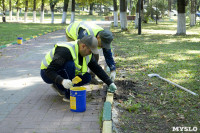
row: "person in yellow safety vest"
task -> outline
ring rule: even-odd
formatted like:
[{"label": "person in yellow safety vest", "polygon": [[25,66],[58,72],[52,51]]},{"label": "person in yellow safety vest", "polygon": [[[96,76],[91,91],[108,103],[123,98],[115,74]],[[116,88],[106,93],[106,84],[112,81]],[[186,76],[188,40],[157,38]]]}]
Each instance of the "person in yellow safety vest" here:
[{"label": "person in yellow safety vest", "polygon": [[[90,35],[82,38],[82,39],[71,42],[67,42],[57,43],[52,50],[48,52],[43,60],[42,59],[41,65],[41,69],[40,74],[44,82],[49,83],[47,84],[52,84],[52,88],[61,96],[63,97],[63,101],[69,101],[70,95],[70,91],[69,89],[73,86],[81,86],[86,84],[90,82],[91,78],[91,76],[87,71],[88,66],[102,81],[108,85],[108,91],[114,93],[117,88],[116,86],[110,78],[105,72],[98,64],[95,59],[93,55],[98,53],[97,45],[97,39]],[[72,83],[72,79],[77,75],[83,80],[77,84],[73,85]]]},{"label": "person in yellow safety vest", "polygon": [[[110,77],[114,82],[116,75],[116,68],[114,60],[112,54],[111,50],[111,46],[110,46],[113,39],[113,35],[112,34],[109,30],[105,30],[101,27],[95,24],[88,22],[83,22],[78,21],[80,22],[74,22],[67,26],[66,29],[66,34],[67,40],[71,40],[71,39],[75,40],[80,39],[85,36],[90,35],[91,35],[97,38],[98,42],[98,48],[102,48],[106,63],[110,69]],[[95,83],[94,84],[98,83],[98,81],[99,80],[95,79],[95,75],[92,73],[91,72],[92,78],[91,83]],[[95,55],[94,55],[96,60],[97,60],[98,63],[99,58],[99,54]]]}]

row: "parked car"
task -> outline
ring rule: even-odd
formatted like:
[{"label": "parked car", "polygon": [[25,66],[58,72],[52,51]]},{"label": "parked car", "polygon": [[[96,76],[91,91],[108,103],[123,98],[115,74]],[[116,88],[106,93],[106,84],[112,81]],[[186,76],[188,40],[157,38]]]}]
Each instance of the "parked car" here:
[{"label": "parked car", "polygon": [[176,16],[178,15],[178,12],[175,10],[171,10],[171,15]]},{"label": "parked car", "polygon": [[[173,16],[177,16],[178,14],[176,10],[171,10],[171,15]],[[167,16],[168,14],[168,10],[164,12],[164,16],[165,14]]]},{"label": "parked car", "polygon": [[198,10],[196,13],[197,18],[198,17],[200,17],[200,12]]}]

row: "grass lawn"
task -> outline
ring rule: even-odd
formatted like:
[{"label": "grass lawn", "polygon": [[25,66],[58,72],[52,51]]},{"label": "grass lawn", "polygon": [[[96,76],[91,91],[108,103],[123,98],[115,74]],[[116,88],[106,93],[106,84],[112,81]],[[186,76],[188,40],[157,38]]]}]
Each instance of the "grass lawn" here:
[{"label": "grass lawn", "polygon": [[18,41],[17,40],[17,37],[23,37],[23,39],[29,38],[33,36],[35,36],[41,33],[47,32],[56,29],[60,29],[65,27],[67,25],[57,24],[42,24],[26,23],[28,24],[22,23],[0,23],[0,41],[0,46],[3,45]]},{"label": "grass lawn", "polygon": [[[183,36],[175,36],[177,24],[176,22],[169,22],[159,22],[157,26],[155,23],[142,24],[142,35],[137,35],[138,31],[134,27],[134,23],[129,23],[129,31],[121,32],[120,28],[112,27],[112,30],[114,34],[114,40],[113,44],[115,49],[115,59],[117,67],[117,78],[116,82],[125,81],[133,81],[136,85],[131,87],[129,86],[119,87],[122,96],[124,90],[128,91],[126,87],[130,87],[129,91],[126,98],[116,99],[120,103],[117,109],[122,110],[119,117],[121,131],[128,133],[133,132],[142,132],[155,133],[160,132],[165,133],[172,132],[172,127],[197,127],[200,131],[200,103],[199,96],[195,96],[155,77],[153,78],[148,77],[148,74],[155,73],[188,89],[200,95],[200,36],[199,38],[200,30],[200,26],[198,25],[192,28],[187,25],[187,35]],[[136,90],[137,95],[133,96],[131,94],[135,93]]]},{"label": "grass lawn", "polygon": [[[33,36],[46,32],[50,30],[65,28],[67,26],[64,24],[47,24],[29,23],[10,23],[6,22],[8,23],[0,23],[0,46],[3,45],[18,41],[17,40],[17,37],[23,37],[23,39],[29,38],[32,36]],[[101,19],[105,18],[102,16],[98,16],[96,13],[93,17],[93,15],[86,15],[89,14],[85,12],[81,12],[76,14],[75,18],[78,19],[86,20],[91,19],[91,20],[96,19]],[[60,19],[59,23],[60,21],[61,23],[62,15],[61,13],[55,13],[55,18],[53,19]],[[45,18],[47,21],[47,19],[51,20],[51,14],[45,14]],[[28,13],[28,19],[32,19],[32,13]],[[72,19],[68,12],[67,19],[68,20]],[[40,14],[38,12],[37,16],[38,22],[40,18]],[[24,14],[22,13],[20,13],[20,17],[23,18]],[[15,15],[17,14],[13,14],[13,17],[17,16]],[[7,16],[8,18],[8,15]]]},{"label": "grass lawn", "polygon": [[[89,13],[84,11],[76,11],[75,14],[75,19],[90,20],[88,19],[93,20],[104,20],[105,16],[99,16],[98,13],[94,12],[93,11],[93,15],[89,15]],[[58,12],[55,12],[54,15],[54,21],[58,21],[61,22],[62,18],[62,13]],[[51,12],[47,12],[49,13],[44,13],[44,22],[46,22],[50,23],[51,21]],[[28,12],[27,15],[27,22],[32,22],[33,18],[33,12]],[[20,22],[24,22],[24,12],[20,12],[22,13],[19,13],[19,20]],[[36,22],[40,22],[40,15],[42,15],[38,12],[37,11],[36,18]],[[70,21],[71,19],[71,12],[67,12],[67,16],[66,21]],[[16,20],[16,13],[15,11],[12,15],[12,18],[15,22]],[[9,14],[7,11],[6,16],[6,21],[10,22]],[[0,22],[2,22],[2,19],[0,19]]]}]

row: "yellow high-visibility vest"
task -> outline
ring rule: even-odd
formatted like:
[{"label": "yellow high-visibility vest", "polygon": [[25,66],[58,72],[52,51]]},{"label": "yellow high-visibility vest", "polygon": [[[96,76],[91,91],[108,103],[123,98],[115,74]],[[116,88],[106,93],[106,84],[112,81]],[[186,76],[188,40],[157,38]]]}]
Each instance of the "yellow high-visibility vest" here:
[{"label": "yellow high-visibility vest", "polygon": [[92,54],[89,55],[85,57],[83,57],[83,61],[82,65],[83,66],[79,65],[79,61],[78,56],[79,52],[78,41],[73,41],[75,42],[65,42],[56,44],[54,48],[46,54],[44,59],[43,59],[41,63],[41,67],[39,68],[43,69],[47,69],[47,68],[51,62],[54,56],[55,50],[57,47],[57,46],[61,47],[65,47],[69,49],[71,53],[73,60],[75,64],[75,75],[77,75],[81,73],[82,75],[86,73],[87,71],[87,66],[91,59],[92,55]]},{"label": "yellow high-visibility vest", "polygon": [[88,35],[92,35],[92,36],[96,37],[97,33],[100,31],[104,30],[103,28],[95,24],[87,22],[75,22],[71,23],[71,24],[67,26],[66,30],[66,34],[71,38],[74,40],[77,40],[78,36],[79,27],[80,28],[82,28],[87,30]]}]

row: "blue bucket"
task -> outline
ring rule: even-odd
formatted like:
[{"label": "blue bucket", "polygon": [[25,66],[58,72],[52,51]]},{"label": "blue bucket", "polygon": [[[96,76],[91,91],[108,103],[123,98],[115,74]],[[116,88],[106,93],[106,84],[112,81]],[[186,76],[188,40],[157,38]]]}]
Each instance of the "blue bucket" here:
[{"label": "blue bucket", "polygon": [[86,109],[86,88],[82,87],[74,87],[70,88],[70,110],[73,112],[84,112]]}]

